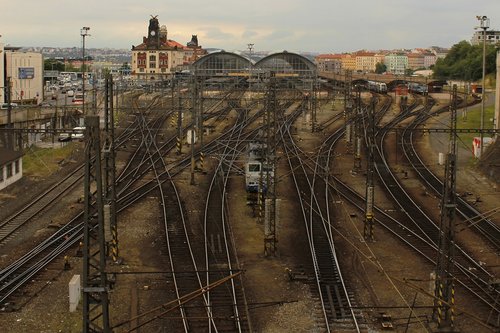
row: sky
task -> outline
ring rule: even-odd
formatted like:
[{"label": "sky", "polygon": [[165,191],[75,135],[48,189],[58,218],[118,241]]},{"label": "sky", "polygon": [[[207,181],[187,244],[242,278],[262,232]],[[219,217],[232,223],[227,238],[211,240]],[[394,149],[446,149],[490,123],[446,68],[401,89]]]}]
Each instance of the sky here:
[{"label": "sky", "polygon": [[81,47],[80,29],[85,26],[90,27],[90,36],[86,37],[86,48],[114,48],[131,49],[132,45],[139,45],[146,34],[150,15],[158,15],[159,22],[168,28],[168,38],[184,44],[191,40],[191,35],[198,35],[199,44],[206,48],[216,48],[232,51],[247,49],[247,44],[252,43],[254,51],[274,51],[335,53],[361,50],[396,49],[435,46],[449,47],[462,40],[470,40],[478,23],[477,15],[489,16],[491,29],[500,29],[500,0],[343,0],[256,0],[250,1],[228,0],[61,0],[0,0],[0,43],[16,46]]}]

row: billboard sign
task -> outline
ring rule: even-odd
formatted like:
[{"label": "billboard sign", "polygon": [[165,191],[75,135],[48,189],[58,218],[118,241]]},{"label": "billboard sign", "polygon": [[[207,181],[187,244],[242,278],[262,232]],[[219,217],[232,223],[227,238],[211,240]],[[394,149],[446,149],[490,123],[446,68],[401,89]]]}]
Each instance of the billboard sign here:
[{"label": "billboard sign", "polygon": [[22,67],[18,68],[19,72],[18,73],[18,78],[21,79],[33,79],[34,77],[34,68],[32,67]]}]

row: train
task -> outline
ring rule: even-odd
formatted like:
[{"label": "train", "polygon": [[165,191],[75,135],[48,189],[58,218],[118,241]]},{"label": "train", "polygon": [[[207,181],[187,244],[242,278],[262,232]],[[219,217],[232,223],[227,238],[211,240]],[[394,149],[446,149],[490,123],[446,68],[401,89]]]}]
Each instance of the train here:
[{"label": "train", "polygon": [[380,93],[384,94],[387,93],[387,87],[386,83],[382,82],[367,80],[368,81],[363,80],[356,84],[356,85],[373,92]]},{"label": "train", "polygon": [[387,87],[386,83],[382,82],[372,81],[367,81],[367,89],[374,92],[383,94],[387,93]]},{"label": "train", "polygon": [[247,150],[247,160],[245,164],[245,179],[246,191],[249,193],[259,193],[259,185],[262,181],[262,192],[267,192],[266,177],[268,172],[274,173],[271,167],[267,167],[265,162],[266,144],[258,142],[249,142]]},{"label": "train", "polygon": [[424,95],[428,93],[428,86],[425,84],[418,83],[414,82],[409,82],[408,85],[408,91],[412,93],[420,94]]}]

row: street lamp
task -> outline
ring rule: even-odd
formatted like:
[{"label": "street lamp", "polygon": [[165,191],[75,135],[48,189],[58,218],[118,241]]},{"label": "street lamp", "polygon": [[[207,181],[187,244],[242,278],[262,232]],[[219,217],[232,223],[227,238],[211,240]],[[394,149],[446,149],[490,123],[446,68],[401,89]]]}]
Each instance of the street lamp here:
[{"label": "street lamp", "polygon": [[477,28],[483,29],[483,46],[482,69],[482,96],[481,101],[480,124],[480,158],[484,157],[483,156],[484,142],[484,136],[483,132],[484,128],[484,118],[485,96],[486,91],[485,86],[486,64],[486,31],[489,27],[490,20],[485,16],[475,16],[480,22],[480,26]]},{"label": "street lamp", "polygon": [[247,46],[248,46],[249,54],[249,75],[248,79],[249,89],[250,91],[250,86],[252,78],[252,61],[251,59],[252,55],[252,51],[254,47],[254,44],[252,43],[248,43]]},{"label": "street lamp", "polygon": [[87,32],[90,30],[90,27],[83,27],[80,32],[80,33],[82,37],[82,84],[82,101],[83,99],[82,108],[83,114],[86,115],[85,110],[85,37],[91,35]]}]

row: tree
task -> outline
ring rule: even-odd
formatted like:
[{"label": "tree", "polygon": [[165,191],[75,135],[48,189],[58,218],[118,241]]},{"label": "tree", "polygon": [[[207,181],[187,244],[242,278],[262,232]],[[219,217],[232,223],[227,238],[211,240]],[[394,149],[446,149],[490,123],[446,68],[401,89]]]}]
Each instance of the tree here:
[{"label": "tree", "polygon": [[[444,59],[438,59],[434,67],[434,77],[441,79],[450,79],[469,80],[474,81],[479,80],[482,76],[482,55],[483,45],[472,45],[466,41],[462,41],[452,46],[451,50]],[[486,45],[486,74],[493,73],[496,71],[496,48],[492,45]]]},{"label": "tree", "polygon": [[387,67],[384,63],[377,63],[375,69],[375,73],[380,74],[384,73],[385,71],[386,73]]},{"label": "tree", "polygon": [[65,70],[65,66],[64,63],[57,59],[45,59],[44,62],[44,70],[48,70],[63,71]]}]

